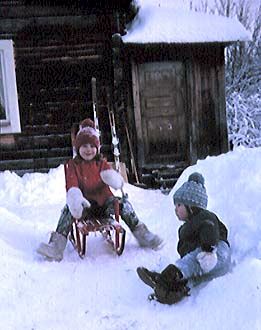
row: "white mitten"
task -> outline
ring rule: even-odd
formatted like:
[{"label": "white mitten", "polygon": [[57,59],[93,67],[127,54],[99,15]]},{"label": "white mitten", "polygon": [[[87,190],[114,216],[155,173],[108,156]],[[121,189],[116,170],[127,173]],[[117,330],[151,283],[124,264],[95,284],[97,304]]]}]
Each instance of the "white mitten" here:
[{"label": "white mitten", "polygon": [[108,169],[100,172],[100,175],[103,182],[111,187],[116,190],[122,188],[124,183],[122,176],[116,171],[112,169]]},{"label": "white mitten", "polygon": [[88,200],[84,198],[82,193],[80,189],[76,187],[73,187],[69,189],[66,196],[67,202],[70,212],[73,217],[77,219],[81,218],[82,214],[84,208],[88,207],[92,206],[91,205]]},{"label": "white mitten", "polygon": [[204,273],[208,273],[209,272],[215,267],[217,263],[217,259],[216,250],[211,251],[213,252],[207,252],[203,251],[198,254],[197,257],[196,257],[200,265],[200,266]]}]

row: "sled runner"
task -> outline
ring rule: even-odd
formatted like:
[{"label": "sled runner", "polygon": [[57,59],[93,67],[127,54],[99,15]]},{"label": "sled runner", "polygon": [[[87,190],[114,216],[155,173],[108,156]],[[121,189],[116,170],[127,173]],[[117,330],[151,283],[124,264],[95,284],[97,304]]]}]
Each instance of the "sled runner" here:
[{"label": "sled runner", "polygon": [[107,218],[96,216],[90,215],[84,216],[78,220],[74,219],[73,226],[70,234],[69,239],[75,248],[78,252],[79,256],[82,258],[85,256],[87,247],[87,236],[91,233],[100,233],[104,238],[111,246],[117,255],[121,255],[123,252],[125,244],[125,239],[126,231],[121,225],[119,221],[120,217],[119,212],[119,200],[115,197],[114,204],[114,209],[115,215],[111,218]]}]

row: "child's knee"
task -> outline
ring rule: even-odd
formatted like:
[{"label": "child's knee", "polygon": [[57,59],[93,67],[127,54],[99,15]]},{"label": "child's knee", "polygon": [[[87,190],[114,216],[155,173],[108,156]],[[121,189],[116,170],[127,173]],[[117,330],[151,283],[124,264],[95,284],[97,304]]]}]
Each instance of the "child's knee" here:
[{"label": "child's knee", "polygon": [[123,200],[120,205],[121,205],[121,213],[124,214],[130,214],[134,212],[134,210],[132,204],[127,200]]}]

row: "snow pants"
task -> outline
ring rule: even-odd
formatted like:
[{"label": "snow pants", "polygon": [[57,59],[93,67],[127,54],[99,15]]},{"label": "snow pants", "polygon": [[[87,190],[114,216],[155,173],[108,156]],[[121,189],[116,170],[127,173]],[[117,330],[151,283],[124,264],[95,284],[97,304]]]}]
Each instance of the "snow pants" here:
[{"label": "snow pants", "polygon": [[231,253],[230,248],[227,243],[223,241],[219,241],[216,247],[217,248],[216,252],[217,256],[217,263],[215,267],[208,273],[204,273],[200,266],[200,265],[196,257],[197,257],[198,253],[202,252],[202,248],[198,248],[189,253],[182,258],[177,260],[175,264],[181,271],[183,275],[188,281],[188,286],[192,287],[201,283],[223,275],[227,273],[230,269],[231,265]]},{"label": "snow pants", "polygon": [[[139,220],[131,204],[128,200],[128,196],[124,196],[121,198],[119,198],[120,206],[120,214],[122,219],[130,229],[132,232],[139,222]],[[73,218],[71,214],[67,205],[63,209],[57,225],[56,231],[66,237],[67,237],[71,230],[73,222]],[[90,201],[91,205],[90,211],[97,215],[101,217],[110,218],[111,215],[114,215],[114,199],[118,197],[111,196],[105,203],[102,207],[98,206],[96,202]]]}]

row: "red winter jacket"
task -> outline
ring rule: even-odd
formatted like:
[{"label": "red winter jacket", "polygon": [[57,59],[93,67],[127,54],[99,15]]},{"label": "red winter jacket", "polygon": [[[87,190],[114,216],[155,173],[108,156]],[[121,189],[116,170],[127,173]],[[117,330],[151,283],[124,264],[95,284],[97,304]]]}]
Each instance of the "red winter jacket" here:
[{"label": "red winter jacket", "polygon": [[104,170],[111,169],[111,167],[105,159],[99,160],[85,161],[78,158],[74,159],[70,159],[64,166],[65,171],[66,187],[66,192],[72,187],[78,187],[81,191],[83,195],[87,200],[91,200],[96,201],[102,207],[106,200],[113,195],[108,185],[107,185],[102,181],[100,176],[100,172]]}]

